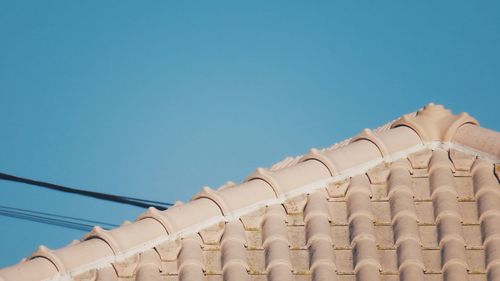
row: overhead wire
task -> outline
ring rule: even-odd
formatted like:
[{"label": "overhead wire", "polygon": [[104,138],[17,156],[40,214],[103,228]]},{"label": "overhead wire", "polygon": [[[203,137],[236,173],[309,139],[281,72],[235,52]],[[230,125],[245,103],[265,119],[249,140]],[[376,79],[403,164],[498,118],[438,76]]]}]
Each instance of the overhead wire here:
[{"label": "overhead wire", "polygon": [[10,207],[4,206],[0,206],[0,216],[4,216],[14,218],[51,225],[83,231],[89,231],[95,226],[88,223],[97,223],[102,226],[103,229],[109,229],[118,225],[108,223],[77,218],[68,216],[64,216],[42,212]]},{"label": "overhead wire", "polygon": [[130,205],[143,208],[154,207],[160,210],[164,210],[173,205],[172,203],[165,202],[153,200],[142,199],[128,196],[124,196],[81,189],[64,186],[60,185],[32,179],[26,178],[4,173],[0,173],[0,180],[22,183],[30,185],[37,186],[57,191],[79,195],[98,199],[118,203]]},{"label": "overhead wire", "polygon": [[56,214],[44,212],[25,209],[0,205],[0,211],[9,212],[16,212],[30,215],[34,215],[43,216],[49,218],[54,218],[66,220],[70,221],[74,221],[86,223],[90,223],[95,225],[99,225],[105,227],[109,227],[111,228],[116,227],[119,225],[100,221],[81,218]]}]

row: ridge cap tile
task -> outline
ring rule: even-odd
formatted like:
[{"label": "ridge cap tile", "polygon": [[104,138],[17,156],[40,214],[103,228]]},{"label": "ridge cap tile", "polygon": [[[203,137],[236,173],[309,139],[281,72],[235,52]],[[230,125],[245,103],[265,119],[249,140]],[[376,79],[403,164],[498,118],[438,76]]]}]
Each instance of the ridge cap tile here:
[{"label": "ridge cap tile", "polygon": [[421,109],[420,109],[415,116],[405,115],[393,123],[391,126],[393,128],[401,126],[405,126],[414,130],[420,137],[422,141],[439,141],[446,142],[452,140],[459,127],[465,124],[473,124],[479,126],[479,122],[467,114],[463,112],[457,115],[453,115],[451,111],[445,108],[441,105],[437,105],[430,103]]}]

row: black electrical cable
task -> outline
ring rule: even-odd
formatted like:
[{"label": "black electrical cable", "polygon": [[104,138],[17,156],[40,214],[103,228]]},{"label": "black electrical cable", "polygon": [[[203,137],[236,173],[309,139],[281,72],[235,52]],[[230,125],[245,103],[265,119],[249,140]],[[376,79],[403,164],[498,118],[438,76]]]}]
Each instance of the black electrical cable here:
[{"label": "black electrical cable", "polygon": [[61,215],[38,211],[31,210],[0,205],[0,211],[9,212],[13,212],[24,213],[28,215],[37,215],[44,216],[48,218],[55,218],[67,220],[80,222],[89,223],[96,225],[113,228],[113,227],[117,227],[118,225],[100,221],[80,218],[68,216]]},{"label": "black electrical cable", "polygon": [[3,216],[26,220],[36,222],[52,225],[78,230],[85,231],[90,231],[93,227],[93,225],[75,222],[70,221],[61,219],[57,219],[41,216],[29,214],[21,212],[5,210],[0,210],[0,215]]},{"label": "black electrical cable", "polygon": [[53,190],[85,196],[107,201],[130,205],[145,208],[154,207],[160,210],[164,210],[173,205],[172,203],[168,203],[159,201],[149,200],[125,196],[116,195],[74,188],[64,186],[45,182],[16,176],[8,174],[0,173],[0,179],[3,180],[22,183],[46,188]]}]

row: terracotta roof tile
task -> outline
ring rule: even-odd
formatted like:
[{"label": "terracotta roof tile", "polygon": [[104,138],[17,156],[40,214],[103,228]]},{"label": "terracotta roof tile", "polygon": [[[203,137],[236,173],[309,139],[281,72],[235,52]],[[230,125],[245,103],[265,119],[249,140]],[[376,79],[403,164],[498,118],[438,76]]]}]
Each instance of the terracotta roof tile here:
[{"label": "terracotta roof tile", "polygon": [[416,113],[372,131],[366,130],[356,137],[324,150],[314,150],[305,156],[289,158],[270,169],[259,169],[240,185],[228,184],[216,190],[205,188],[188,203],[179,204],[165,211],[150,209],[134,222],[109,231],[96,228],[79,242],[55,251],[42,247],[26,261],[0,271],[0,280],[118,280],[220,281],[225,280],[360,280],[449,280],[500,280],[500,185],[497,177],[500,154],[500,134],[477,126],[475,120],[464,114],[455,116],[440,106],[430,104]]},{"label": "terracotta roof tile", "polygon": [[309,269],[313,277],[312,278],[316,280],[335,280],[337,267],[336,267],[334,251],[334,244],[331,235],[330,217],[327,199],[324,193],[317,191],[310,194],[308,200],[304,213],[304,221],[306,225],[305,229],[306,235],[306,245],[309,251]]},{"label": "terracotta roof tile", "polygon": [[182,241],[182,245],[179,253],[178,262],[179,281],[194,281],[203,280],[204,278],[205,265],[203,261],[203,252],[201,248],[201,244],[199,240],[194,237],[187,237]]},{"label": "terracotta roof tile", "polygon": [[379,272],[382,268],[379,259],[376,243],[375,229],[374,224],[375,220],[371,205],[371,191],[368,179],[363,175],[353,177],[345,199],[347,203],[348,219],[350,230],[350,239],[353,250],[354,271],[359,281],[380,280]]},{"label": "terracotta roof tile", "polygon": [[248,275],[249,267],[246,251],[247,244],[244,226],[238,221],[227,222],[221,244],[221,249],[222,269],[223,275],[226,280],[248,280]]}]

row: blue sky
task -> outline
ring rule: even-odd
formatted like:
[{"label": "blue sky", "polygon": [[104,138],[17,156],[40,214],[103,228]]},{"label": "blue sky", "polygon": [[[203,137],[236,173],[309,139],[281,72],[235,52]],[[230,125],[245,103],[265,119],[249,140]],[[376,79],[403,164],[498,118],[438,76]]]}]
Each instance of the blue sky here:
[{"label": "blue sky", "polygon": [[[259,166],[267,167],[287,156],[302,154],[312,147],[324,147],[353,135],[366,127],[375,127],[430,102],[442,103],[456,112],[467,111],[486,127],[499,130],[498,115],[500,100],[500,7],[498,2],[446,1],[403,4],[399,1],[334,2],[262,1],[230,1],[181,4],[177,3],[112,1],[107,2],[39,1],[5,1],[0,4],[0,171],[86,189],[166,201],[187,200],[205,185],[216,187],[229,180],[238,182]],[[24,185],[0,181],[0,204],[116,223],[134,219],[144,210],[136,208],[58,193]],[[0,216],[0,267],[15,263],[35,250],[40,243],[55,249],[83,236],[83,232]]]}]

